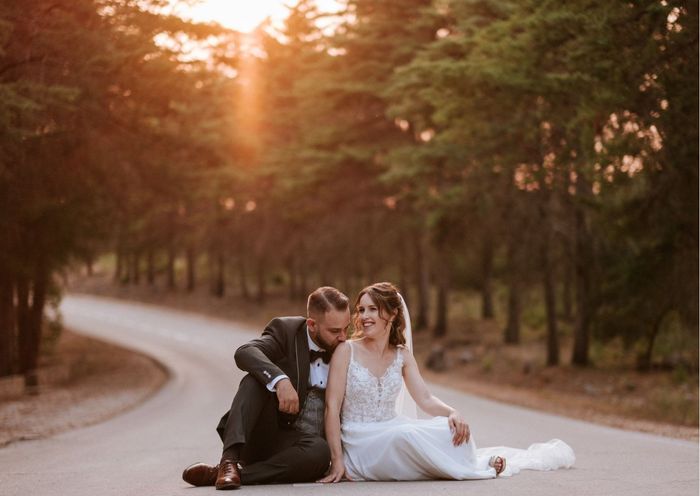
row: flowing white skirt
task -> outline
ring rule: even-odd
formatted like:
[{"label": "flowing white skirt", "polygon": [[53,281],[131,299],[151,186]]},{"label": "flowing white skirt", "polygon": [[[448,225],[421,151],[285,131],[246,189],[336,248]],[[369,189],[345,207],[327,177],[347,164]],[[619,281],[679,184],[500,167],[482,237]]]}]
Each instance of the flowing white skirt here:
[{"label": "flowing white skirt", "polygon": [[390,420],[381,422],[348,422],[342,424],[341,434],[347,475],[353,480],[372,480],[376,481],[449,479],[456,480],[496,478],[496,470],[488,465],[490,457],[495,455],[507,458],[506,469],[500,476],[513,475],[524,469],[539,470],[552,470],[572,466],[576,460],[573,450],[561,440],[554,439],[546,443],[536,443],[525,449],[502,447],[476,448],[473,434],[468,443],[455,447],[452,443],[452,434],[446,417],[437,417],[430,419],[412,419],[401,415]]}]

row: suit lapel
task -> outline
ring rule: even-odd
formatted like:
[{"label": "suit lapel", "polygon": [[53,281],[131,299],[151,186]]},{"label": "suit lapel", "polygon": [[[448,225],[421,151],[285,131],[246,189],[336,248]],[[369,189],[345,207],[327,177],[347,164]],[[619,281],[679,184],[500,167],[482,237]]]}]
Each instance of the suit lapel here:
[{"label": "suit lapel", "polygon": [[300,408],[305,401],[309,378],[310,371],[309,360],[309,352],[307,332],[307,327],[305,322],[295,336],[298,381],[297,389],[300,401]]}]

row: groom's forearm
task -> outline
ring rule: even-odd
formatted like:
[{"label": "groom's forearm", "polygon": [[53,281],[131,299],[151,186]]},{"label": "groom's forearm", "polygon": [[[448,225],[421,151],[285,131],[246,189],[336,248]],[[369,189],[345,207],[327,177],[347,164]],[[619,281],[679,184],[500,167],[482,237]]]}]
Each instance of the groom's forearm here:
[{"label": "groom's forearm", "polygon": [[266,385],[276,378],[286,373],[275,364],[284,358],[289,345],[282,320],[276,317],[267,324],[261,336],[239,347],[234,356],[236,364],[241,370],[251,373],[261,384]]},{"label": "groom's forearm", "polygon": [[238,368],[253,375],[260,383],[266,386],[273,380],[280,376],[284,376],[285,372],[279,367],[262,351],[252,342],[240,347],[236,352],[234,356],[235,361]]}]

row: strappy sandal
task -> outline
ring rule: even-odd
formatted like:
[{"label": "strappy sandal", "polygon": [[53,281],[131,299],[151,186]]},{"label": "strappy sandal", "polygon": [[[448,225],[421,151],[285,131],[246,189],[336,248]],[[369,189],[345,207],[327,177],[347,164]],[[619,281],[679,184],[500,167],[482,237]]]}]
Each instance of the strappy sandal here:
[{"label": "strappy sandal", "polygon": [[[506,466],[506,459],[500,456],[492,456],[489,460],[489,466],[495,469],[496,469],[496,473],[497,477],[499,475],[505,470]],[[501,468],[499,471],[496,467],[496,462],[497,464],[500,460]]]}]

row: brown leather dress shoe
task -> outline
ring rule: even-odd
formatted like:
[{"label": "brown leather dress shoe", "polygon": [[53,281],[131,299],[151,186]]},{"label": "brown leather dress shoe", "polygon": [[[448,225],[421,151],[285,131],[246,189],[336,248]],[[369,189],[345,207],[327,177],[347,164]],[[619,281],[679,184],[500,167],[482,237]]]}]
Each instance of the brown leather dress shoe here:
[{"label": "brown leather dress shoe", "polygon": [[221,490],[238,489],[241,485],[240,471],[238,463],[231,460],[222,460],[219,465],[218,471],[218,475],[215,482],[215,486],[217,490]]},{"label": "brown leather dress shoe", "polygon": [[184,469],[182,477],[184,481],[194,486],[211,486],[215,485],[217,478],[219,466],[214,464],[214,466],[202,463],[196,463]]}]

